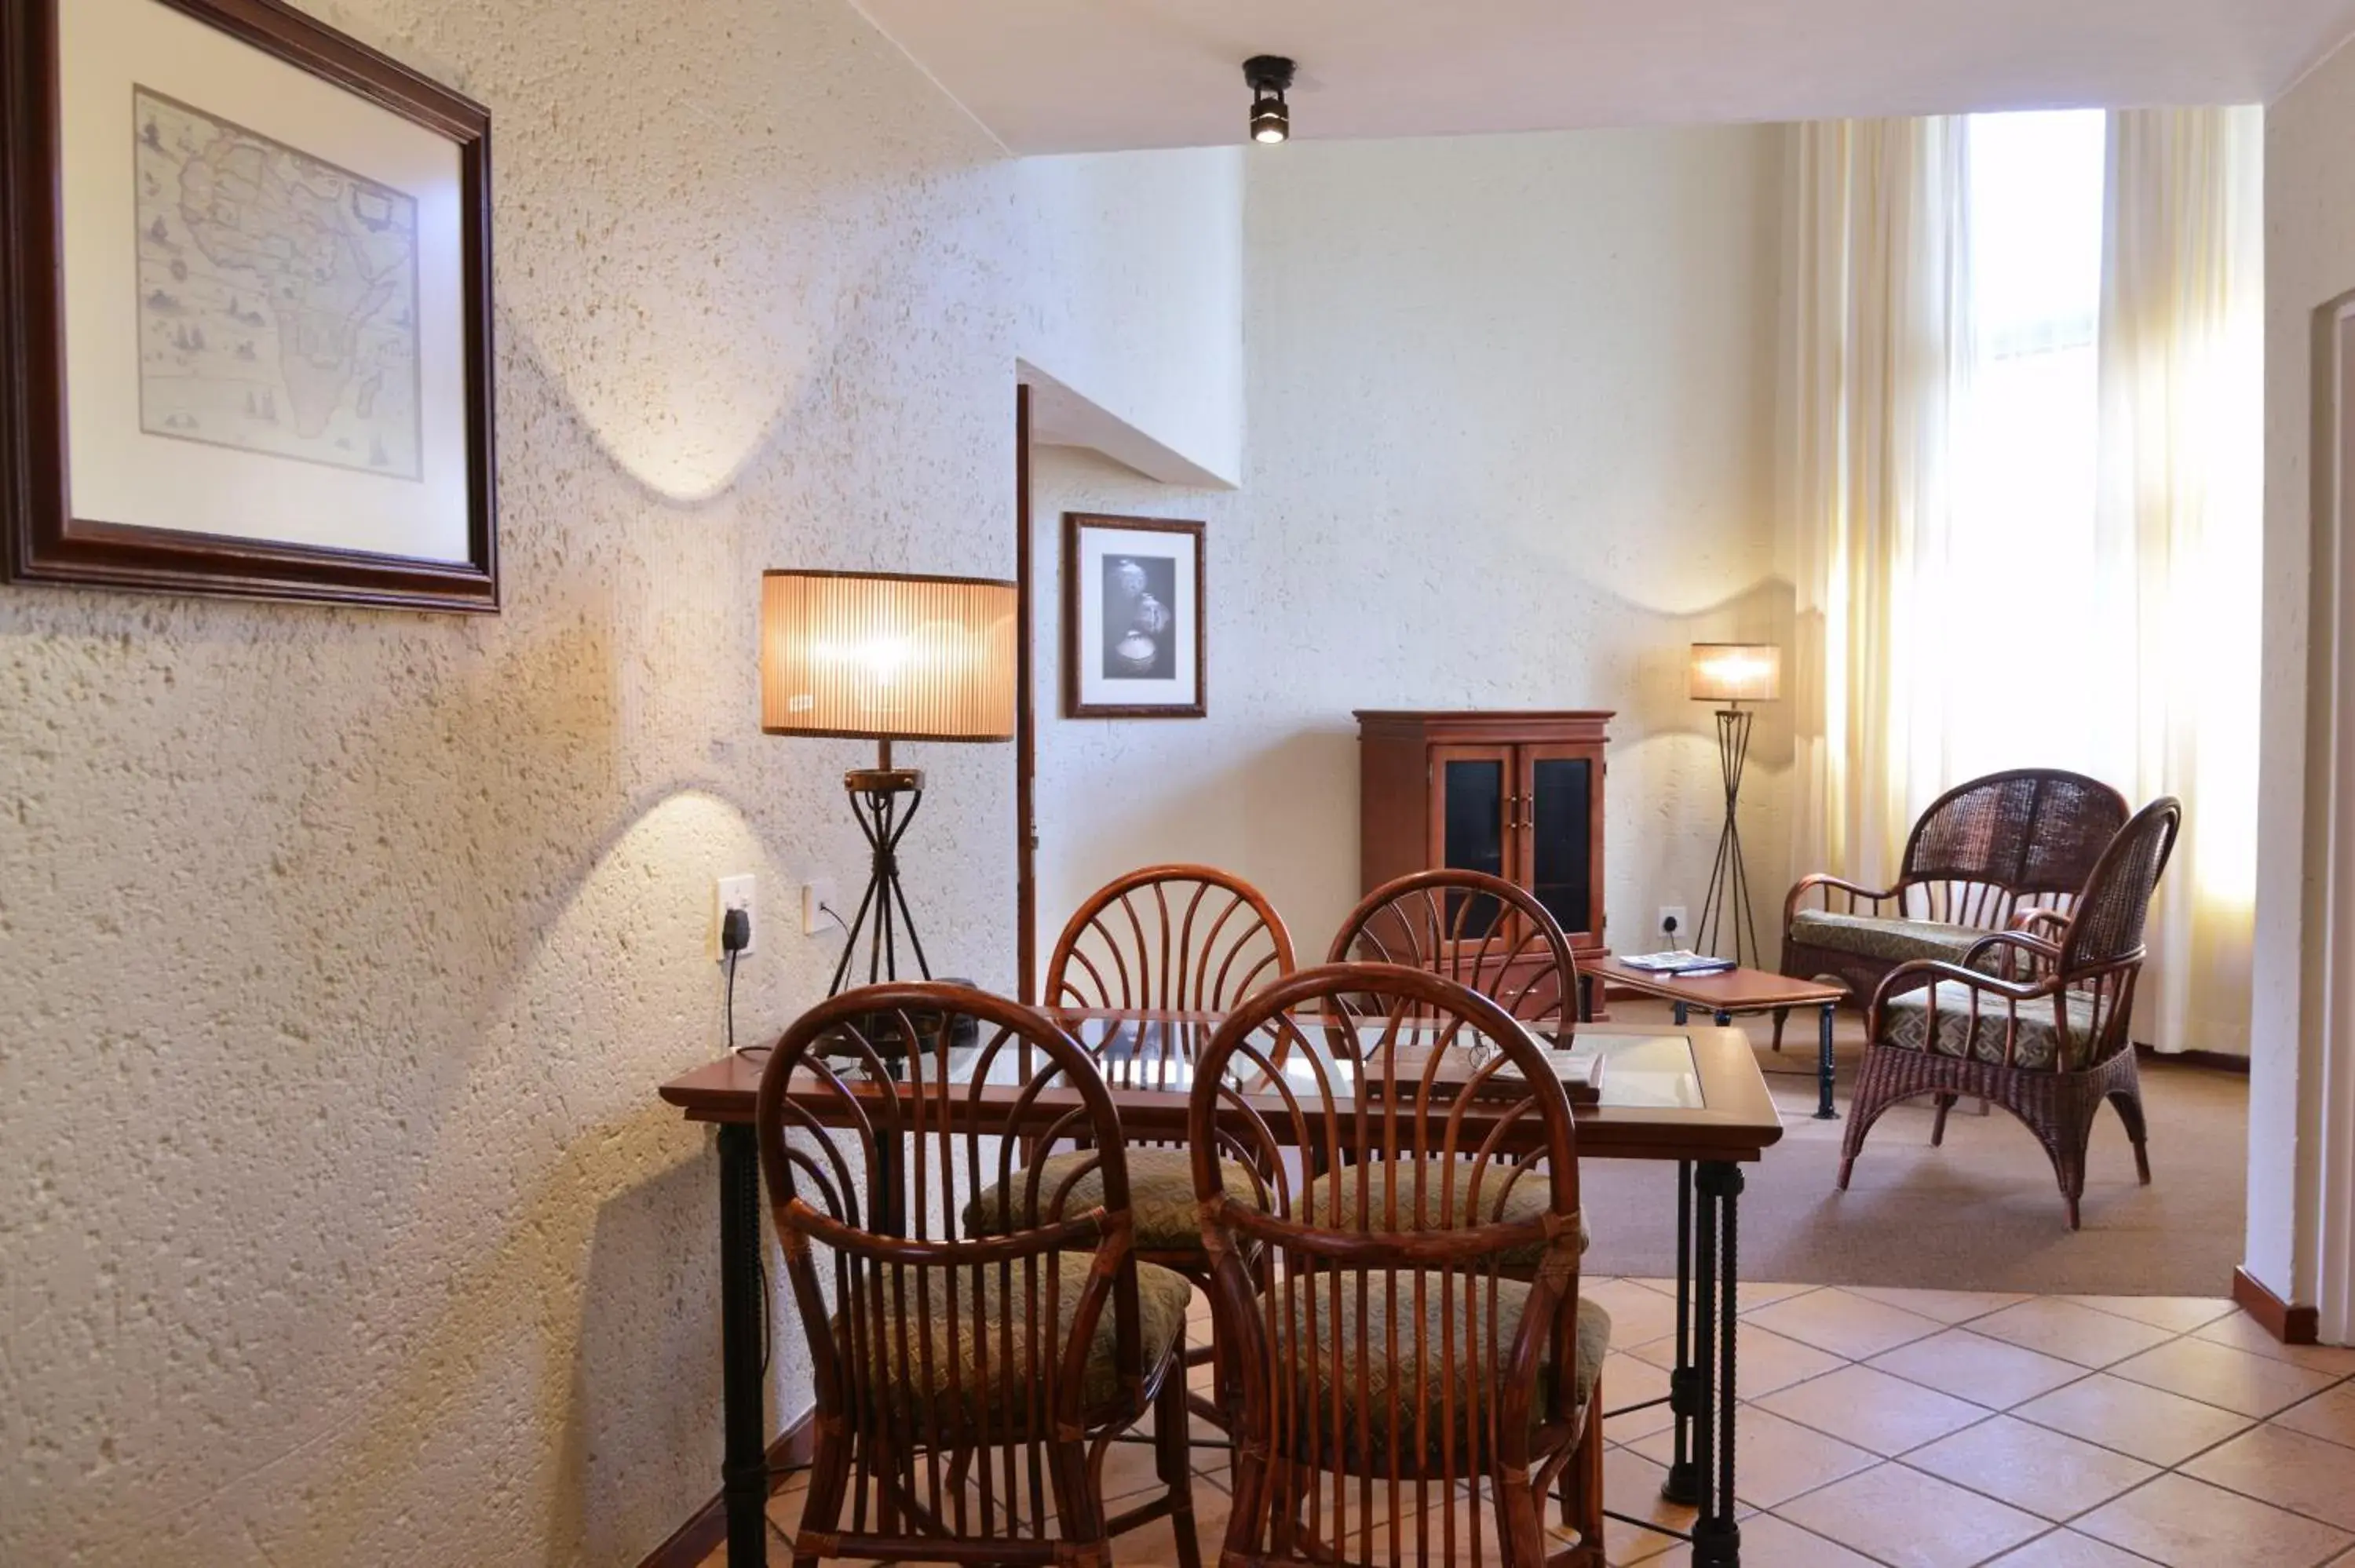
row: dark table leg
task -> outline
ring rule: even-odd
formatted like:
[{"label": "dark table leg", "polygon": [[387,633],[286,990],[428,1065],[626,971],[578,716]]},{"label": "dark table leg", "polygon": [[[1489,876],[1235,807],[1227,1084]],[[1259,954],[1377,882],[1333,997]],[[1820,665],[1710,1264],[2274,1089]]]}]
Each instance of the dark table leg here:
[{"label": "dark table leg", "polygon": [[1580,973],[1577,980],[1579,994],[1577,1001],[1578,1021],[1582,1022],[1590,1022],[1593,1021],[1596,989],[1595,977],[1590,973]]},{"label": "dark table leg", "polygon": [[751,1125],[729,1123],[718,1128],[720,1171],[724,1446],[723,1475],[729,1568],[765,1568],[767,1542],[765,1507],[768,1492],[763,1348],[765,1313],[760,1266],[759,1172],[754,1129]]},{"label": "dark table leg", "polygon": [[1819,1103],[1815,1119],[1838,1119],[1834,1101],[1836,1077],[1834,1046],[1835,1006],[1828,1003],[1820,1008],[1818,1075],[1819,1080]]},{"label": "dark table leg", "polygon": [[1672,1015],[1675,1024],[1681,1026],[1687,1024],[1689,1011],[1687,1004],[1682,1001],[1677,1001],[1672,1004]]},{"label": "dark table leg", "polygon": [[1691,1454],[1694,1418],[1701,1412],[1692,1334],[1694,1237],[1692,1226],[1694,1180],[1691,1161],[1679,1161],[1678,1169],[1676,1365],[1671,1373],[1669,1403],[1674,1415],[1673,1460],[1661,1488],[1664,1500],[1692,1507],[1700,1501],[1700,1483]]},{"label": "dark table leg", "polygon": [[1702,1410],[1696,1423],[1696,1465],[1705,1489],[1693,1531],[1691,1562],[1699,1568],[1740,1568],[1741,1531],[1735,1520],[1737,1411],[1736,1351],[1738,1313],[1738,1199],[1745,1181],[1736,1164],[1709,1161],[1699,1166],[1695,1179],[1700,1211],[1696,1245],[1699,1368]]}]

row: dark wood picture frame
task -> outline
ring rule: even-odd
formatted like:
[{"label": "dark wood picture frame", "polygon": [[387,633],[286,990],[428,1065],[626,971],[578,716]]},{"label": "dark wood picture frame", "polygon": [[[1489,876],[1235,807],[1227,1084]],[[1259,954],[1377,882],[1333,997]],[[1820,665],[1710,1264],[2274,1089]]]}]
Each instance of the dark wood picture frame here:
[{"label": "dark wood picture frame", "polygon": [[[1061,653],[1065,716],[1074,718],[1199,718],[1207,715],[1207,598],[1205,528],[1203,522],[1073,512],[1064,514]],[[1081,534],[1087,529],[1184,535],[1190,537],[1194,577],[1194,701],[1184,704],[1110,704],[1083,702],[1080,665],[1082,585],[1080,568]]]},{"label": "dark wood picture frame", "polygon": [[59,71],[59,7],[74,0],[0,0],[0,577],[17,582],[485,613],[499,609],[496,519],[492,325],[490,115],[485,108],[276,0],[157,0],[162,4],[452,142],[459,152],[469,558],[444,561],[76,518],[69,492]]}]

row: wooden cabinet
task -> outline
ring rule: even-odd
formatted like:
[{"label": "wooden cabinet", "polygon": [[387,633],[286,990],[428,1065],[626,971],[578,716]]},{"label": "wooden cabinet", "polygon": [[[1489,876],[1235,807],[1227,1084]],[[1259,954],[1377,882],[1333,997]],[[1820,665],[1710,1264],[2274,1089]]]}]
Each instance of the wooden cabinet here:
[{"label": "wooden cabinet", "polygon": [[[1360,724],[1361,883],[1366,892],[1407,873],[1436,867],[1469,868],[1501,876],[1531,891],[1559,920],[1582,960],[1606,951],[1604,821],[1608,712],[1418,712],[1362,710],[1355,715]],[[1481,934],[1495,913],[1474,909],[1465,920],[1466,934]]]}]

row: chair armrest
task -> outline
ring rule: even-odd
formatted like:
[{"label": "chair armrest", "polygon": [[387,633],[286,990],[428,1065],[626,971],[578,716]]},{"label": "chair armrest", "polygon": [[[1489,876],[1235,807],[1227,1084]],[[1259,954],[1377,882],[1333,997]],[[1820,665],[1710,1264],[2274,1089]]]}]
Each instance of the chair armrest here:
[{"label": "chair armrest", "polygon": [[1972,944],[1964,956],[1963,966],[1976,972],[1987,973],[1977,969],[1978,961],[1983,956],[1999,949],[2005,951],[2006,962],[2000,977],[2009,980],[2013,972],[2009,958],[2014,951],[2026,953],[2030,960],[2030,976],[2056,969],[2061,957],[2061,949],[2058,945],[2022,931],[2011,930],[1985,936]]},{"label": "chair armrest", "polygon": [[2038,927],[2050,926],[2055,928],[2055,935],[2065,931],[2070,923],[2070,916],[2061,911],[2040,906],[2015,913],[2009,927],[2013,932],[2032,933]]},{"label": "chair armrest", "polygon": [[2061,989],[2056,975],[2030,983],[2015,982],[1965,968],[1941,959],[1913,959],[1895,966],[1882,979],[1867,1007],[1867,1042],[1878,1041],[1883,1008],[1888,998],[1915,990],[1927,989],[1943,980],[1952,980],[2015,1002],[2037,1000]]},{"label": "chair armrest", "polygon": [[1879,903],[1900,896],[1904,890],[1903,883],[1887,890],[1874,890],[1829,874],[1815,874],[1801,878],[1785,896],[1785,928],[1786,933],[1803,901],[1812,891],[1826,895],[1824,906],[1828,909],[1828,894],[1835,892],[1849,895],[1851,907],[1859,899]]}]

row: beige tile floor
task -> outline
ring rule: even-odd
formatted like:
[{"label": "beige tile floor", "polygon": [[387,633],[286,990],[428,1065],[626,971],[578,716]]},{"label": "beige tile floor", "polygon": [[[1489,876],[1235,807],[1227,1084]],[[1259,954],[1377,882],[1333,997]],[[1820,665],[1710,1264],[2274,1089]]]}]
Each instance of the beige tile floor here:
[{"label": "beige tile floor", "polygon": [[[2355,1351],[2280,1347],[2223,1299],[2070,1297],[1745,1285],[1739,1354],[1744,1400],[1736,1464],[1748,1568],[2355,1568]],[[1616,1406],[1663,1393],[1674,1316],[1666,1281],[1589,1280],[1585,1287],[1614,1314],[1614,1354],[1605,1368],[1605,1404]],[[1692,1515],[1657,1498],[1673,1441],[1665,1414],[1654,1409],[1614,1418],[1606,1424],[1606,1501],[1616,1511],[1681,1528]],[[1197,1520],[1206,1559],[1215,1563],[1228,1478],[1223,1451],[1198,1448]],[[1671,1536],[1614,1522],[1605,1545],[1611,1564],[1678,1568],[1688,1553]],[[1166,1521],[1114,1542],[1115,1561],[1161,1568],[1177,1561]],[[773,1503],[774,1562],[786,1563],[804,1488],[796,1477]],[[1115,1455],[1115,1473],[1152,1487],[1149,1452]]]}]

